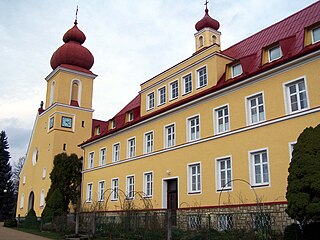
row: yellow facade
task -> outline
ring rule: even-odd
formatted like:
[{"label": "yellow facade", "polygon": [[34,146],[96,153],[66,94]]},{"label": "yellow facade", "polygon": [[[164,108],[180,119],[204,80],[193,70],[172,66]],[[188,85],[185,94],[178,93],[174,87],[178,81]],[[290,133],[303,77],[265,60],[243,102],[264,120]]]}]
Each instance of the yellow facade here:
[{"label": "yellow facade", "polygon": [[[39,201],[42,189],[45,195],[50,185],[49,174],[52,168],[53,157],[60,152],[75,153],[83,158],[81,197],[81,211],[140,209],[170,209],[196,207],[214,207],[224,205],[266,203],[286,203],[285,197],[289,164],[294,145],[300,133],[307,127],[319,125],[320,113],[320,87],[319,83],[320,69],[320,56],[319,43],[309,36],[319,26],[320,18],[311,16],[312,8],[320,8],[319,2],[298,13],[309,18],[310,25],[303,26],[304,22],[295,22],[296,29],[285,29],[281,32],[276,31],[277,24],[225,50],[221,51],[219,25],[216,20],[200,22],[200,28],[195,35],[195,53],[190,57],[143,83],[138,96],[109,121],[92,120],[92,88],[95,75],[87,71],[81,72],[71,68],[57,67],[47,78],[47,91],[45,108],[37,116],[28,151],[26,164],[21,174],[17,212],[24,217],[32,204],[39,216],[45,205]],[[71,120],[71,127],[62,127],[62,122]],[[32,162],[37,148],[37,163]],[[199,37],[203,37],[203,45],[199,45]],[[32,191],[34,195],[34,205],[30,199]],[[273,37],[264,38],[267,32]],[[290,22],[293,15],[284,21]],[[44,167],[47,175],[42,176]],[[287,27],[292,25],[279,22]]]}]

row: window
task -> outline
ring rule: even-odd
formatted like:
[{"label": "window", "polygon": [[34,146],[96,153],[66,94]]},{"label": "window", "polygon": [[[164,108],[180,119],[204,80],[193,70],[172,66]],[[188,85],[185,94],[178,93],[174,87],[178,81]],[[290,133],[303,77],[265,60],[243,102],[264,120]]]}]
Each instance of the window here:
[{"label": "window", "polygon": [[226,132],[226,131],[230,130],[229,112],[228,106],[226,105],[227,106],[220,107],[214,111],[215,113],[215,132],[218,133]]},{"label": "window", "polygon": [[187,137],[188,135],[188,141],[192,141],[196,140],[200,138],[200,116],[196,116],[187,119],[187,126],[188,132]]},{"label": "window", "polygon": [[294,146],[295,146],[297,142],[290,142],[289,145],[289,151],[290,163],[293,155]]},{"label": "window", "polygon": [[207,85],[207,73],[206,66],[203,67],[197,70],[197,88],[199,88],[203,87]]},{"label": "window", "polygon": [[178,80],[175,81],[171,83],[170,84],[170,100],[172,100],[178,98],[179,94]]},{"label": "window", "polygon": [[260,186],[269,185],[269,166],[267,150],[260,150],[262,151],[251,152],[250,154],[251,180],[251,184],[254,186]]},{"label": "window", "polygon": [[135,156],[136,148],[136,142],[135,144],[136,140],[135,142],[136,139],[134,138],[132,138],[128,140],[127,151],[127,157],[130,158],[134,157]]},{"label": "window", "polygon": [[201,229],[201,227],[202,219],[200,213],[199,215],[189,215],[187,216],[188,221],[188,225],[190,229],[194,230]]},{"label": "window", "polygon": [[42,174],[42,178],[43,180],[46,176],[46,167],[44,167],[43,170]]},{"label": "window", "polygon": [[104,201],[105,185],[105,181],[99,181],[98,184],[98,201]]},{"label": "window", "polygon": [[154,92],[152,92],[148,94],[147,97],[147,110],[153,109],[155,105],[155,101]]},{"label": "window", "polygon": [[260,122],[265,120],[265,111],[263,95],[262,93],[255,95],[247,98],[248,119],[248,124],[252,124]]},{"label": "window", "polygon": [[26,182],[26,176],[24,174],[22,183],[25,184]]},{"label": "window", "polygon": [[44,206],[44,202],[45,198],[44,190],[41,190],[40,197],[40,202],[39,206],[42,207]]},{"label": "window", "polygon": [[32,156],[32,160],[33,166],[35,166],[38,160],[38,154],[39,152],[37,148],[35,148]]},{"label": "window", "polygon": [[149,133],[145,133],[144,142],[145,142],[144,146],[145,144],[145,149],[144,149],[145,151],[143,152],[148,153],[149,153],[153,152],[154,144],[154,139],[153,132],[147,132]]},{"label": "window", "polygon": [[164,87],[166,86],[162,87],[159,89],[158,90],[158,105],[162,105],[166,103],[166,87]]},{"label": "window", "polygon": [[96,135],[100,135],[101,133],[101,131],[100,126],[97,126],[97,128],[96,126],[94,130],[95,134]]},{"label": "window", "polygon": [[133,121],[134,119],[134,113],[132,111],[128,113],[128,121]]},{"label": "window", "polygon": [[20,209],[23,209],[24,205],[24,193],[21,194],[20,203]]},{"label": "window", "polygon": [[71,101],[75,101],[79,104],[80,104],[81,88],[81,82],[78,80],[73,80],[72,84],[71,88],[72,87],[71,97]]},{"label": "window", "polygon": [[134,176],[127,176],[126,181],[126,195],[128,199],[133,199],[134,197]]},{"label": "window", "polygon": [[118,194],[119,182],[118,178],[114,178],[113,180],[112,178],[111,185],[112,192],[111,195],[111,200],[118,200],[119,195]]},{"label": "window", "polygon": [[92,186],[93,188],[92,183],[89,183],[88,182],[87,187],[86,202],[92,202]]},{"label": "window", "polygon": [[183,80],[183,94],[186,94],[192,92],[192,77],[191,73],[187,75],[182,78]]},{"label": "window", "polygon": [[256,230],[261,230],[266,231],[271,229],[272,223],[273,222],[272,219],[270,215],[270,213],[260,212],[262,213],[251,213],[252,228]]},{"label": "window", "polygon": [[233,65],[232,68],[232,78],[234,78],[242,74],[243,72],[242,67],[240,63]]},{"label": "window", "polygon": [[111,129],[115,129],[116,127],[116,123],[114,119],[112,120],[111,121]]},{"label": "window", "polygon": [[144,197],[152,197],[153,193],[153,173],[151,172],[147,172],[149,173],[144,173]]},{"label": "window", "polygon": [[269,56],[269,62],[271,62],[280,58],[281,58],[282,54],[280,46],[277,46],[273,47],[268,50]]},{"label": "window", "polygon": [[308,100],[307,91],[304,79],[299,79],[299,80],[289,83],[285,85],[286,91],[286,97],[288,109],[289,113],[291,113],[303,110],[308,108]]},{"label": "window", "polygon": [[55,86],[55,81],[53,81],[51,85],[50,94],[49,106],[50,105],[52,105],[54,101]]},{"label": "window", "polygon": [[204,47],[203,46],[203,41],[204,43],[203,36],[199,36],[198,41],[198,48]]},{"label": "window", "polygon": [[201,174],[200,163],[196,163],[198,164],[193,164],[188,166],[189,176],[189,193],[199,193],[201,190]]},{"label": "window", "polygon": [[100,166],[105,164],[106,162],[106,148],[102,148],[101,150],[100,148],[100,161],[99,162]]},{"label": "window", "polygon": [[120,143],[117,143],[113,145],[113,154],[112,161],[115,162],[119,161],[120,159]]},{"label": "window", "polygon": [[93,168],[94,164],[94,152],[90,152],[89,155],[88,168],[90,168],[88,169]]},{"label": "window", "polygon": [[172,124],[165,127],[165,146],[166,148],[175,146],[175,124]]},{"label": "window", "polygon": [[227,230],[231,230],[233,227],[233,218],[231,214],[220,214],[218,215],[217,216],[218,230],[222,231]]},{"label": "window", "polygon": [[320,27],[318,27],[312,30],[312,43],[315,43],[320,41]]},{"label": "window", "polygon": [[51,117],[49,121],[49,129],[52,129],[54,126],[54,117]]},{"label": "window", "polygon": [[231,183],[232,177],[232,173],[231,168],[232,170],[231,163],[231,158],[229,157],[224,157],[226,158],[217,159],[216,164],[217,174],[216,172],[217,180],[217,189],[218,191],[225,190],[231,190],[232,186],[232,181]]}]

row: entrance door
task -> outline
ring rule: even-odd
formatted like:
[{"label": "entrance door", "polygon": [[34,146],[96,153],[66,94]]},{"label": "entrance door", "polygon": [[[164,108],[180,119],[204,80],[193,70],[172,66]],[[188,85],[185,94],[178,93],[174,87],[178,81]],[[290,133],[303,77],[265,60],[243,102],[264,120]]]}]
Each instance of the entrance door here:
[{"label": "entrance door", "polygon": [[167,209],[170,210],[171,210],[171,215],[172,225],[175,226],[176,224],[176,211],[178,207],[178,190],[177,179],[169,179],[171,180],[167,180]]},{"label": "entrance door", "polygon": [[28,207],[28,212],[32,209],[34,209],[34,193],[32,190],[29,196]]}]

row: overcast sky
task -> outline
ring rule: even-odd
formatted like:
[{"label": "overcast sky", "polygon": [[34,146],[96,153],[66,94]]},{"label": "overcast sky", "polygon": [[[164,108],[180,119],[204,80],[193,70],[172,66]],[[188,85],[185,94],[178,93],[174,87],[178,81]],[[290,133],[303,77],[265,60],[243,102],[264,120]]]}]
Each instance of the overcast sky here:
[{"label": "overcast sky", "polygon": [[[45,77],[52,71],[50,64],[50,59],[54,51],[63,44],[62,39],[65,32],[72,27],[75,17],[76,6],[79,5],[78,20],[78,26],[85,34],[87,39],[84,45],[94,54],[95,62],[91,70],[99,76],[94,80],[93,102],[94,118],[105,120],[110,119],[138,94],[140,88],[140,84],[193,54],[194,50],[194,24],[204,16],[204,0],[53,0],[0,0],[0,131],[5,130],[8,137],[12,159],[15,161],[26,153],[27,148],[37,111],[41,100],[45,101],[46,85]],[[302,9],[316,1],[315,0],[209,0],[209,15],[220,22],[222,50]]]}]

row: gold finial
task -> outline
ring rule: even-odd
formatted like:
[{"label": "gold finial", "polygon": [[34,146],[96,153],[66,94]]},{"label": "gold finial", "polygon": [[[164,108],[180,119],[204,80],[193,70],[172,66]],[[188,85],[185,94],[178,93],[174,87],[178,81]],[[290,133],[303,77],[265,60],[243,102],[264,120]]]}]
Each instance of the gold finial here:
[{"label": "gold finial", "polygon": [[77,21],[78,9],[78,4],[77,6],[76,13],[75,20],[74,24],[77,25]]}]

